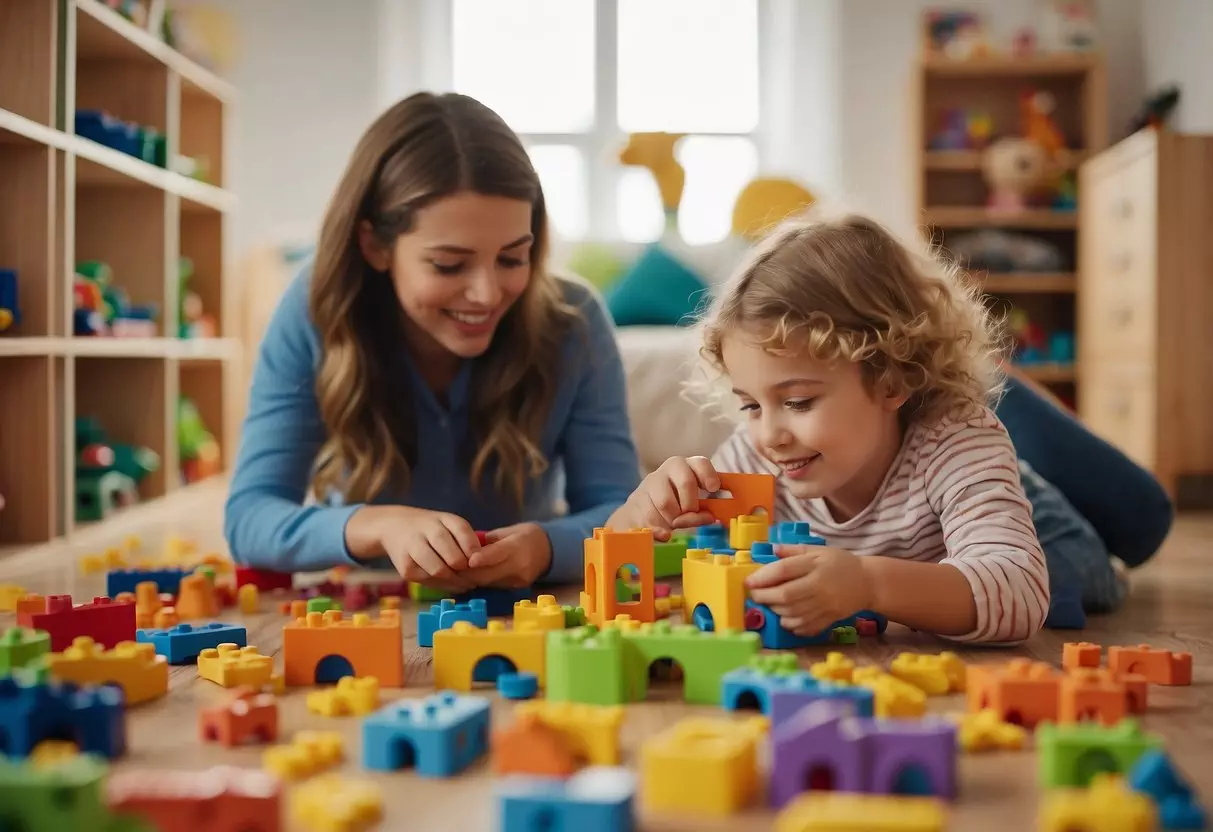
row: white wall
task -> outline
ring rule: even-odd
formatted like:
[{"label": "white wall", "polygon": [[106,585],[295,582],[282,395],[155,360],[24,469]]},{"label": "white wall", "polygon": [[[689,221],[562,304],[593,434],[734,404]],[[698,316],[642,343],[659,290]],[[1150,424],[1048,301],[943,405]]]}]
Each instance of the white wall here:
[{"label": "white wall", "polygon": [[1181,87],[1180,103],[1172,117],[1172,127],[1180,132],[1213,133],[1213,0],[1155,0],[1142,4],[1142,33],[1146,85],[1152,90],[1174,83]]}]

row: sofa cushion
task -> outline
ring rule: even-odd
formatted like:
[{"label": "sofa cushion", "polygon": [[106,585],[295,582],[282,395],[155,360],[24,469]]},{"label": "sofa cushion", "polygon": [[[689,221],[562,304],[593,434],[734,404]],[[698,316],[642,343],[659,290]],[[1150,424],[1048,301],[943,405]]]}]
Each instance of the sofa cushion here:
[{"label": "sofa cushion", "polygon": [[681,260],[673,255],[659,243],[647,247],[621,279],[607,289],[607,302],[610,313],[618,326],[656,325],[677,326],[691,322],[698,306],[707,300],[708,288],[704,280]]}]

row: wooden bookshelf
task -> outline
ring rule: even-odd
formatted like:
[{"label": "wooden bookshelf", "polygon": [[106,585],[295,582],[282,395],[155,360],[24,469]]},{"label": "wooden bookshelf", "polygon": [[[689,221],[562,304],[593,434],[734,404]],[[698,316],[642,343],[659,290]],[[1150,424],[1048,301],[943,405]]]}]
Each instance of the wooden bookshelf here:
[{"label": "wooden bookshelf", "polygon": [[[1052,118],[1067,140],[1054,162],[1057,169],[1074,175],[1086,159],[1108,145],[1108,131],[1103,57],[1096,53],[1042,54],[1024,57],[993,55],[957,60],[925,50],[913,79],[915,106],[911,133],[917,168],[915,187],[918,220],[933,243],[947,250],[964,250],[962,237],[981,231],[1003,231],[1050,245],[1059,257],[1048,272],[1032,271],[1015,262],[1005,271],[986,272],[984,264],[964,263],[999,315],[1024,314],[1046,333],[1071,333],[1076,343],[1080,215],[1077,210],[1034,207],[1009,213],[988,208],[989,190],[983,174],[982,147],[936,146],[934,141],[950,112],[983,114],[996,137],[1021,135],[1020,93],[1026,90],[1048,92],[1056,103]],[[1024,372],[1072,403],[1077,399],[1077,371],[1073,362],[1058,363],[1046,355],[1038,362],[1023,365]]]},{"label": "wooden bookshelf", "polygon": [[[190,395],[219,443],[225,469],[236,444],[241,357],[230,293],[229,223],[237,200],[225,186],[226,139],[235,93],[231,85],[96,0],[0,0],[0,269],[17,269],[21,321],[0,334],[0,492],[8,503],[0,513],[0,547],[29,545],[72,536],[86,524],[76,520],[75,419],[94,416],[114,442],[150,448],[161,464],[139,484],[139,499],[148,504],[184,487],[177,443],[177,396]],[[73,290],[78,262],[105,261],[131,303],[156,307],[155,328],[144,337],[75,335]],[[164,164],[155,164],[76,134],[76,112],[98,109],[158,131],[164,138]],[[215,322],[217,337],[180,337],[178,258],[190,258],[195,269],[189,284]],[[181,156],[205,160],[205,178],[192,176],[177,163]]]}]

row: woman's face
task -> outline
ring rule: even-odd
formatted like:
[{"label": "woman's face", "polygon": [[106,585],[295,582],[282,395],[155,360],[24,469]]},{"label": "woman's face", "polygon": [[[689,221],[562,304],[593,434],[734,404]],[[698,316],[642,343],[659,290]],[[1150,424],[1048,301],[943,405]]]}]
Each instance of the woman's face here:
[{"label": "woman's face", "polygon": [[525,200],[461,192],[435,202],[417,213],[413,229],[398,238],[392,251],[379,253],[380,263],[367,254],[373,266],[390,271],[395,291],[424,350],[440,347],[461,358],[472,358],[485,353],[504,314],[523,292],[532,276],[531,252],[534,241],[531,228],[533,206]]}]

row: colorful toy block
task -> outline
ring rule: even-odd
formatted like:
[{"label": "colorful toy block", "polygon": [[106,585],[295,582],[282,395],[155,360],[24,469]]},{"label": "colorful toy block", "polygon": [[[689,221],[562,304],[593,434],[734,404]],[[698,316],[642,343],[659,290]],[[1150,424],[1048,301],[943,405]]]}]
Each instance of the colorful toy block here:
[{"label": "colorful toy block", "polygon": [[344,759],[344,741],[340,732],[320,731],[298,731],[288,744],[272,746],[263,752],[262,759],[264,768],[284,780],[292,781],[308,778],[336,765]]},{"label": "colorful toy block", "polygon": [[477,599],[464,604],[456,604],[453,599],[445,598],[438,604],[431,605],[428,611],[419,612],[417,619],[418,645],[424,647],[433,647],[433,635],[437,630],[450,628],[456,621],[466,621],[477,627],[485,628],[488,622],[487,605],[482,599]]},{"label": "colorful toy block", "polygon": [[306,703],[308,711],[329,717],[350,716],[364,716],[374,711],[379,705],[379,683],[375,677],[342,677],[334,688],[307,693]]},{"label": "colorful toy block", "polygon": [[1057,722],[1059,714],[1060,688],[1062,677],[1051,665],[1022,658],[1017,658],[1001,665],[970,665],[967,672],[967,709],[972,713],[993,707],[1001,720],[1031,729],[1041,722]]},{"label": "colorful toy block", "polygon": [[502,658],[512,664],[512,671],[522,670],[534,673],[541,689],[545,682],[545,632],[534,628],[507,630],[503,621],[489,621],[487,628],[479,628],[466,621],[456,621],[451,628],[434,632],[433,672],[435,688],[469,692],[472,688],[473,674],[484,658]]},{"label": "colorful toy block", "polygon": [[487,752],[489,743],[490,709],[488,700],[443,691],[422,700],[405,700],[394,702],[368,717],[363,721],[363,766],[369,770],[390,771],[412,767],[422,777],[450,777],[462,771]]},{"label": "colorful toy block", "polygon": [[230,699],[219,705],[202,709],[199,714],[199,732],[201,740],[218,742],[228,747],[234,747],[250,741],[257,743],[269,743],[277,740],[279,731],[278,706],[273,695],[259,692],[255,687],[245,686],[236,689]]},{"label": "colorful toy block", "polygon": [[214,618],[219,613],[219,606],[216,600],[212,581],[203,573],[196,572],[182,578],[174,605],[180,621],[194,621]]},{"label": "colorful toy block", "polygon": [[760,718],[744,721],[729,721],[704,718],[686,718],[643,743],[641,750],[640,772],[642,799],[648,811],[723,816],[740,811],[756,799],[759,786],[757,759],[758,744],[765,733],[765,721]]},{"label": "colorful toy block", "polygon": [[538,677],[533,673],[523,671],[515,673],[501,673],[496,680],[498,691],[504,699],[523,700],[534,698],[538,691]]},{"label": "colorful toy block", "polygon": [[830,628],[829,638],[832,643],[848,645],[858,644],[858,633],[854,626],[850,625],[838,625]]},{"label": "colorful toy block", "polygon": [[344,676],[374,676],[384,688],[399,688],[404,686],[403,652],[400,617],[398,611],[384,610],[376,620],[364,613],[356,613],[350,618],[344,618],[340,612],[308,613],[306,617],[289,622],[283,628],[282,651],[286,686],[294,686],[336,681]]},{"label": "colorful toy block", "polygon": [[255,646],[242,647],[233,643],[223,643],[215,647],[202,650],[197,659],[198,675],[223,687],[249,686],[257,688],[274,683],[273,657],[261,655]]},{"label": "colorful toy block", "polygon": [[1059,691],[1058,722],[1064,724],[1093,719],[1110,726],[1118,723],[1129,714],[1128,695],[1125,685],[1114,677],[1109,671],[1102,669],[1081,668],[1071,671],[1062,678]]},{"label": "colorful toy block", "polygon": [[[566,610],[556,602],[555,595],[541,595],[533,602],[527,599],[517,602],[514,607],[513,620],[515,629],[531,626],[547,631],[565,629]],[[485,624],[477,624],[482,628]]]},{"label": "colorful toy block", "polygon": [[1108,669],[1114,674],[1138,674],[1144,676],[1149,683],[1170,686],[1184,686],[1192,684],[1192,654],[1187,652],[1176,652],[1168,650],[1158,650],[1146,645],[1139,645],[1135,647],[1113,646],[1108,649]]},{"label": "colorful toy block", "polygon": [[351,779],[334,773],[319,776],[296,788],[289,794],[291,819],[301,828],[315,832],[359,832],[373,828],[383,818],[383,792],[378,785],[368,781]]},{"label": "colorful toy block", "polygon": [[711,513],[719,523],[728,524],[733,518],[744,515],[751,516],[762,514],[769,518],[774,517],[775,487],[775,477],[765,474],[755,474],[728,472],[719,472],[721,490],[716,495],[699,500],[700,510]]},{"label": "colorful toy block", "polygon": [[253,585],[261,592],[272,592],[276,590],[291,590],[293,586],[293,573],[287,573],[275,572],[247,567],[237,566],[235,570],[235,582],[238,590],[245,585]]},{"label": "colorful toy block", "polygon": [[1136,791],[1145,794],[1157,806],[1162,830],[1203,830],[1207,828],[1208,818],[1205,809],[1200,804],[1190,783],[1173,765],[1169,757],[1161,750],[1150,750],[1139,757],[1128,776],[1128,785]]},{"label": "colorful toy block", "polygon": [[546,656],[547,683],[545,691],[548,701],[608,705],[617,705],[636,700],[631,665],[624,660],[624,641],[622,631],[616,628],[601,630],[591,625],[563,631],[547,633]]},{"label": "colorful toy block", "polygon": [[898,655],[890,664],[890,674],[914,685],[930,696],[964,691],[966,687],[966,666],[954,652],[945,651],[937,655],[918,654],[905,652]]},{"label": "colorful toy block", "polygon": [[138,583],[149,582],[155,584],[157,593],[166,593],[174,596],[178,594],[181,580],[191,574],[191,570],[179,568],[164,568],[162,569],[119,569],[107,571],[106,580],[106,594],[112,598],[123,592],[134,592]]},{"label": "colorful toy block", "polygon": [[880,794],[903,794],[933,796],[949,800],[955,798],[957,779],[957,753],[956,726],[944,720],[902,721],[857,717],[851,704],[834,700],[822,700],[804,707],[793,717],[772,730],[772,764],[770,786],[771,804],[780,808],[807,789]]},{"label": "colorful toy block", "polygon": [[495,786],[500,832],[630,832],[635,829],[634,810],[635,777],[628,769],[608,767],[589,767],[565,780],[538,777],[514,776],[501,779]]},{"label": "colorful toy block", "polygon": [[771,714],[772,696],[778,691],[791,690],[802,690],[809,687],[817,689],[817,682],[808,672],[800,669],[793,653],[757,655],[751,658],[747,666],[734,669],[723,675],[721,687],[721,706],[727,710],[757,709],[764,714]]},{"label": "colorful toy block", "polygon": [[490,762],[493,773],[498,776],[517,774],[545,777],[565,778],[570,776],[582,766],[583,761],[579,759],[561,731],[545,723],[535,714],[521,715],[506,727],[496,729],[492,732],[490,744]]},{"label": "colorful toy block", "polygon": [[967,713],[960,716],[957,735],[959,744],[965,751],[973,753],[994,750],[1020,750],[1025,745],[1027,732],[1023,727],[1001,721],[994,710],[988,709],[975,713]]},{"label": "colorful toy block", "polygon": [[17,625],[45,631],[50,635],[50,650],[55,651],[66,650],[77,636],[89,636],[106,648],[114,648],[119,642],[135,640],[135,606],[133,602],[116,602],[105,596],[95,597],[91,603],[73,606],[71,595],[51,595],[44,599],[37,595],[18,605]]},{"label": "colorful toy block", "polygon": [[1097,668],[1101,666],[1102,649],[1100,645],[1088,642],[1068,642],[1063,644],[1062,668],[1066,670],[1074,670],[1080,668]]},{"label": "colorful toy block", "polygon": [[332,610],[342,611],[342,606],[330,597],[321,595],[307,599],[306,604],[306,613],[323,613]]},{"label": "colorful toy block", "polygon": [[107,804],[105,785],[107,766],[104,759],[93,755],[78,755],[47,766],[37,766],[14,762],[0,758],[0,814],[5,828],[15,830],[94,830],[100,832],[156,832],[149,822],[131,816],[122,817],[112,814]]},{"label": "colorful toy block", "polygon": [[218,830],[239,830],[243,832],[276,832],[282,828],[282,787],[273,776],[257,770],[227,766],[216,766],[202,771],[123,770],[110,776],[107,790],[110,807],[117,814],[145,819],[152,829],[179,832],[214,832]]},{"label": "colorful toy block", "polygon": [[926,695],[920,688],[884,672],[877,666],[864,666],[856,669],[853,675],[854,684],[872,690],[874,714],[877,718],[909,719],[921,716],[926,712]]},{"label": "colorful toy block", "polygon": [[809,671],[813,678],[823,681],[840,682],[846,684],[851,683],[855,665],[854,661],[840,652],[832,651],[827,653],[825,661],[812,664]]},{"label": "colorful toy block", "polygon": [[[636,529],[625,531],[614,531],[596,528],[592,538],[587,538],[584,543],[585,578],[579,604],[585,612],[587,620],[599,626],[621,614],[626,614],[639,621],[651,622],[656,620],[654,578],[653,535],[650,529]],[[638,591],[634,600],[620,601],[614,592],[616,576],[625,565],[635,567]]]},{"label": "colorful toy block", "polygon": [[[7,612],[15,612],[17,603],[22,598],[28,594],[25,588],[14,584],[0,584],[0,611]],[[0,496],[0,509],[3,505],[3,498]]]},{"label": "colorful toy block", "polygon": [[739,515],[730,520],[728,526],[729,547],[735,551],[750,551],[752,546],[759,543],[767,543],[770,530],[769,515]]},{"label": "colorful toy block", "polygon": [[125,698],[119,688],[111,686],[80,688],[76,685],[9,677],[0,679],[0,735],[5,738],[4,753],[11,757],[26,757],[44,740],[70,737],[82,753],[92,753],[111,758],[120,757],[126,750]]},{"label": "colorful toy block", "polygon": [[195,661],[204,650],[228,643],[243,647],[247,644],[246,630],[243,626],[217,622],[195,625],[183,623],[164,629],[140,629],[134,637],[137,642],[154,644],[156,653],[166,657],[170,664],[185,664]]},{"label": "colorful toy block", "polygon": [[945,832],[948,816],[946,804],[937,798],[841,793],[808,792],[795,798],[778,813],[775,822],[775,832]]},{"label": "colorful toy block", "polygon": [[252,584],[247,584],[237,589],[237,603],[241,613],[247,615],[254,614],[259,611],[259,591],[256,585]]},{"label": "colorful toy block", "polygon": [[560,703],[537,701],[519,704],[514,713],[520,717],[533,716],[544,724],[560,733],[575,756],[593,765],[612,766],[618,764],[620,755],[620,735],[624,714],[622,706],[599,706],[574,703]]},{"label": "colorful toy block", "polygon": [[682,564],[688,549],[688,541],[684,538],[675,538],[665,542],[655,542],[653,547],[654,575],[656,579],[681,576],[682,571]]},{"label": "colorful toy block", "polygon": [[156,654],[153,645],[133,642],[122,642],[110,651],[105,651],[88,636],[77,637],[69,648],[63,652],[47,654],[43,662],[54,679],[79,685],[97,685],[112,684],[122,688],[127,706],[140,704],[167,695],[169,675],[167,659]]},{"label": "colorful toy block", "polygon": [[1148,832],[1157,829],[1158,813],[1148,797],[1126,787],[1122,777],[1102,773],[1094,776],[1088,789],[1058,789],[1046,795],[1038,814],[1038,830],[1045,832]]},{"label": "colorful toy block", "polygon": [[810,679],[806,680],[800,679],[793,685],[776,689],[770,695],[770,709],[769,714],[772,729],[791,719],[807,705],[822,700],[832,700],[847,703],[853,708],[856,716],[869,717],[876,715],[876,694],[871,688],[841,684]]},{"label": "colorful toy block", "polygon": [[17,668],[26,666],[50,651],[50,635],[44,631],[34,630],[21,627],[10,627],[0,637],[0,675],[7,675]]},{"label": "colorful toy block", "polygon": [[634,686],[634,697],[641,700],[646,697],[650,669],[658,660],[671,659],[681,668],[684,678],[684,701],[691,704],[717,704],[720,700],[722,680],[726,672],[747,665],[751,657],[757,654],[761,646],[758,634],[746,632],[703,632],[690,625],[673,626],[667,620],[645,625],[624,632],[624,660],[631,666],[627,673]]},{"label": "colorful toy block", "polygon": [[1158,735],[1142,732],[1137,721],[1129,717],[1112,728],[1093,723],[1080,723],[1071,725],[1041,724],[1036,731],[1040,785],[1045,788],[1083,788],[1089,786],[1095,774],[1101,771],[1123,774],[1128,773],[1137,760],[1149,751],[1160,749],[1163,743]]}]

